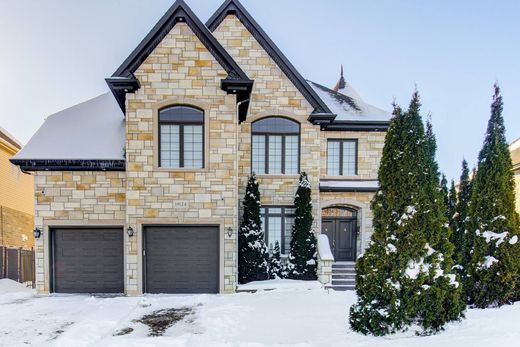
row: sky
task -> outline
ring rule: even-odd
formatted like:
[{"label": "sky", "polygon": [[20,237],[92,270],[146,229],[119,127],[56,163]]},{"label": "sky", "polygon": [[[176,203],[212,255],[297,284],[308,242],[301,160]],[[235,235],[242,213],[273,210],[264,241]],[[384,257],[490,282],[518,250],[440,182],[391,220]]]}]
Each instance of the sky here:
[{"label": "sky", "polygon": [[[242,0],[243,4],[304,77],[330,87],[334,86],[339,77],[340,64],[343,64],[346,78],[367,102],[390,111],[393,100],[406,108],[416,86],[421,94],[423,117],[431,114],[438,145],[437,157],[441,169],[450,179],[460,176],[461,159],[466,158],[472,167],[475,163],[482,144],[489,115],[493,85],[497,80],[502,89],[507,140],[511,142],[520,136],[520,23],[520,0],[444,0],[428,1],[406,0]],[[27,142],[48,115],[108,91],[104,78],[110,76],[146,35],[174,1],[170,0],[0,0],[0,124],[23,143]],[[204,23],[219,6],[223,0],[185,0]]]}]

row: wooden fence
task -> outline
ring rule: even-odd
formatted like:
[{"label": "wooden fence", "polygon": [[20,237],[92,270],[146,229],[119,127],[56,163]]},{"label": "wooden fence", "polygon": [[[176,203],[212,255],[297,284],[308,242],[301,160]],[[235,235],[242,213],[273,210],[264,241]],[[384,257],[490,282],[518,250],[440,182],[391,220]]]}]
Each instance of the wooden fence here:
[{"label": "wooden fence", "polygon": [[35,257],[34,250],[28,250],[20,248],[11,248],[0,246],[0,278],[7,278],[25,284],[34,288],[35,286]]}]

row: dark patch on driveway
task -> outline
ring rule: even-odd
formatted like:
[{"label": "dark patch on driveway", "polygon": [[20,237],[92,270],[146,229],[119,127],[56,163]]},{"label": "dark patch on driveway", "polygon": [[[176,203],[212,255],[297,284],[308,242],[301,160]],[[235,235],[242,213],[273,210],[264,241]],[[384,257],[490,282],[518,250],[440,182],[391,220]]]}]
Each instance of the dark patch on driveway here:
[{"label": "dark patch on driveway", "polygon": [[193,309],[190,307],[185,307],[181,308],[164,309],[155,311],[150,314],[146,315],[139,319],[133,321],[147,325],[149,329],[149,333],[148,336],[162,336],[166,330],[176,323],[182,320],[193,313]]}]

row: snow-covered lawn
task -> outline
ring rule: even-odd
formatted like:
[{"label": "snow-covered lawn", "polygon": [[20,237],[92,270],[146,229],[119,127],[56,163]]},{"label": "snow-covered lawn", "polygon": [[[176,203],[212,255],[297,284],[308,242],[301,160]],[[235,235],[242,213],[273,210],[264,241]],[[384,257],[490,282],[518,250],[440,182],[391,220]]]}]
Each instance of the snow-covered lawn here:
[{"label": "snow-covered lawn", "polygon": [[[0,280],[0,346],[132,346],[216,346],[251,347],[274,346],[371,346],[464,347],[487,346],[520,346],[520,304],[487,310],[468,310],[466,319],[459,323],[450,324],[442,334],[428,337],[418,337],[410,333],[384,338],[367,337],[350,331],[347,324],[348,307],[356,300],[353,292],[328,292],[315,286],[307,290],[291,290],[290,285],[283,285],[283,290],[263,291],[230,295],[194,295],[186,296],[164,295],[150,295],[142,297],[118,297],[108,298],[72,295],[37,296],[33,291],[8,280]],[[191,308],[193,312],[167,330],[161,337],[148,337],[148,326],[133,321],[160,309],[185,308]],[[126,328],[133,328],[128,335],[113,336]]]}]

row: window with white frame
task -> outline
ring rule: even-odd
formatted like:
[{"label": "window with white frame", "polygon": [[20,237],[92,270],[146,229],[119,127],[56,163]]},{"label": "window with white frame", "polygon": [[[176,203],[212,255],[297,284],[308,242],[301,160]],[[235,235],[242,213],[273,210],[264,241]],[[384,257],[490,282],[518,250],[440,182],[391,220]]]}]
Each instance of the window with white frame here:
[{"label": "window with white frame", "polygon": [[277,117],[267,117],[252,123],[252,172],[259,174],[299,174],[300,138],[300,125],[296,122],[285,118]]},{"label": "window with white frame", "polygon": [[267,246],[269,250],[273,250],[277,240],[279,243],[281,254],[289,254],[290,246],[293,224],[294,226],[295,208],[282,206],[265,206],[260,209],[262,224],[262,228]]},{"label": "window with white frame", "polygon": [[327,143],[327,176],[352,176],[357,175],[357,140],[353,139],[329,139]]},{"label": "window with white frame", "polygon": [[204,114],[202,110],[188,106],[170,106],[159,111],[159,166],[165,168],[184,168],[199,169],[204,167]]}]

